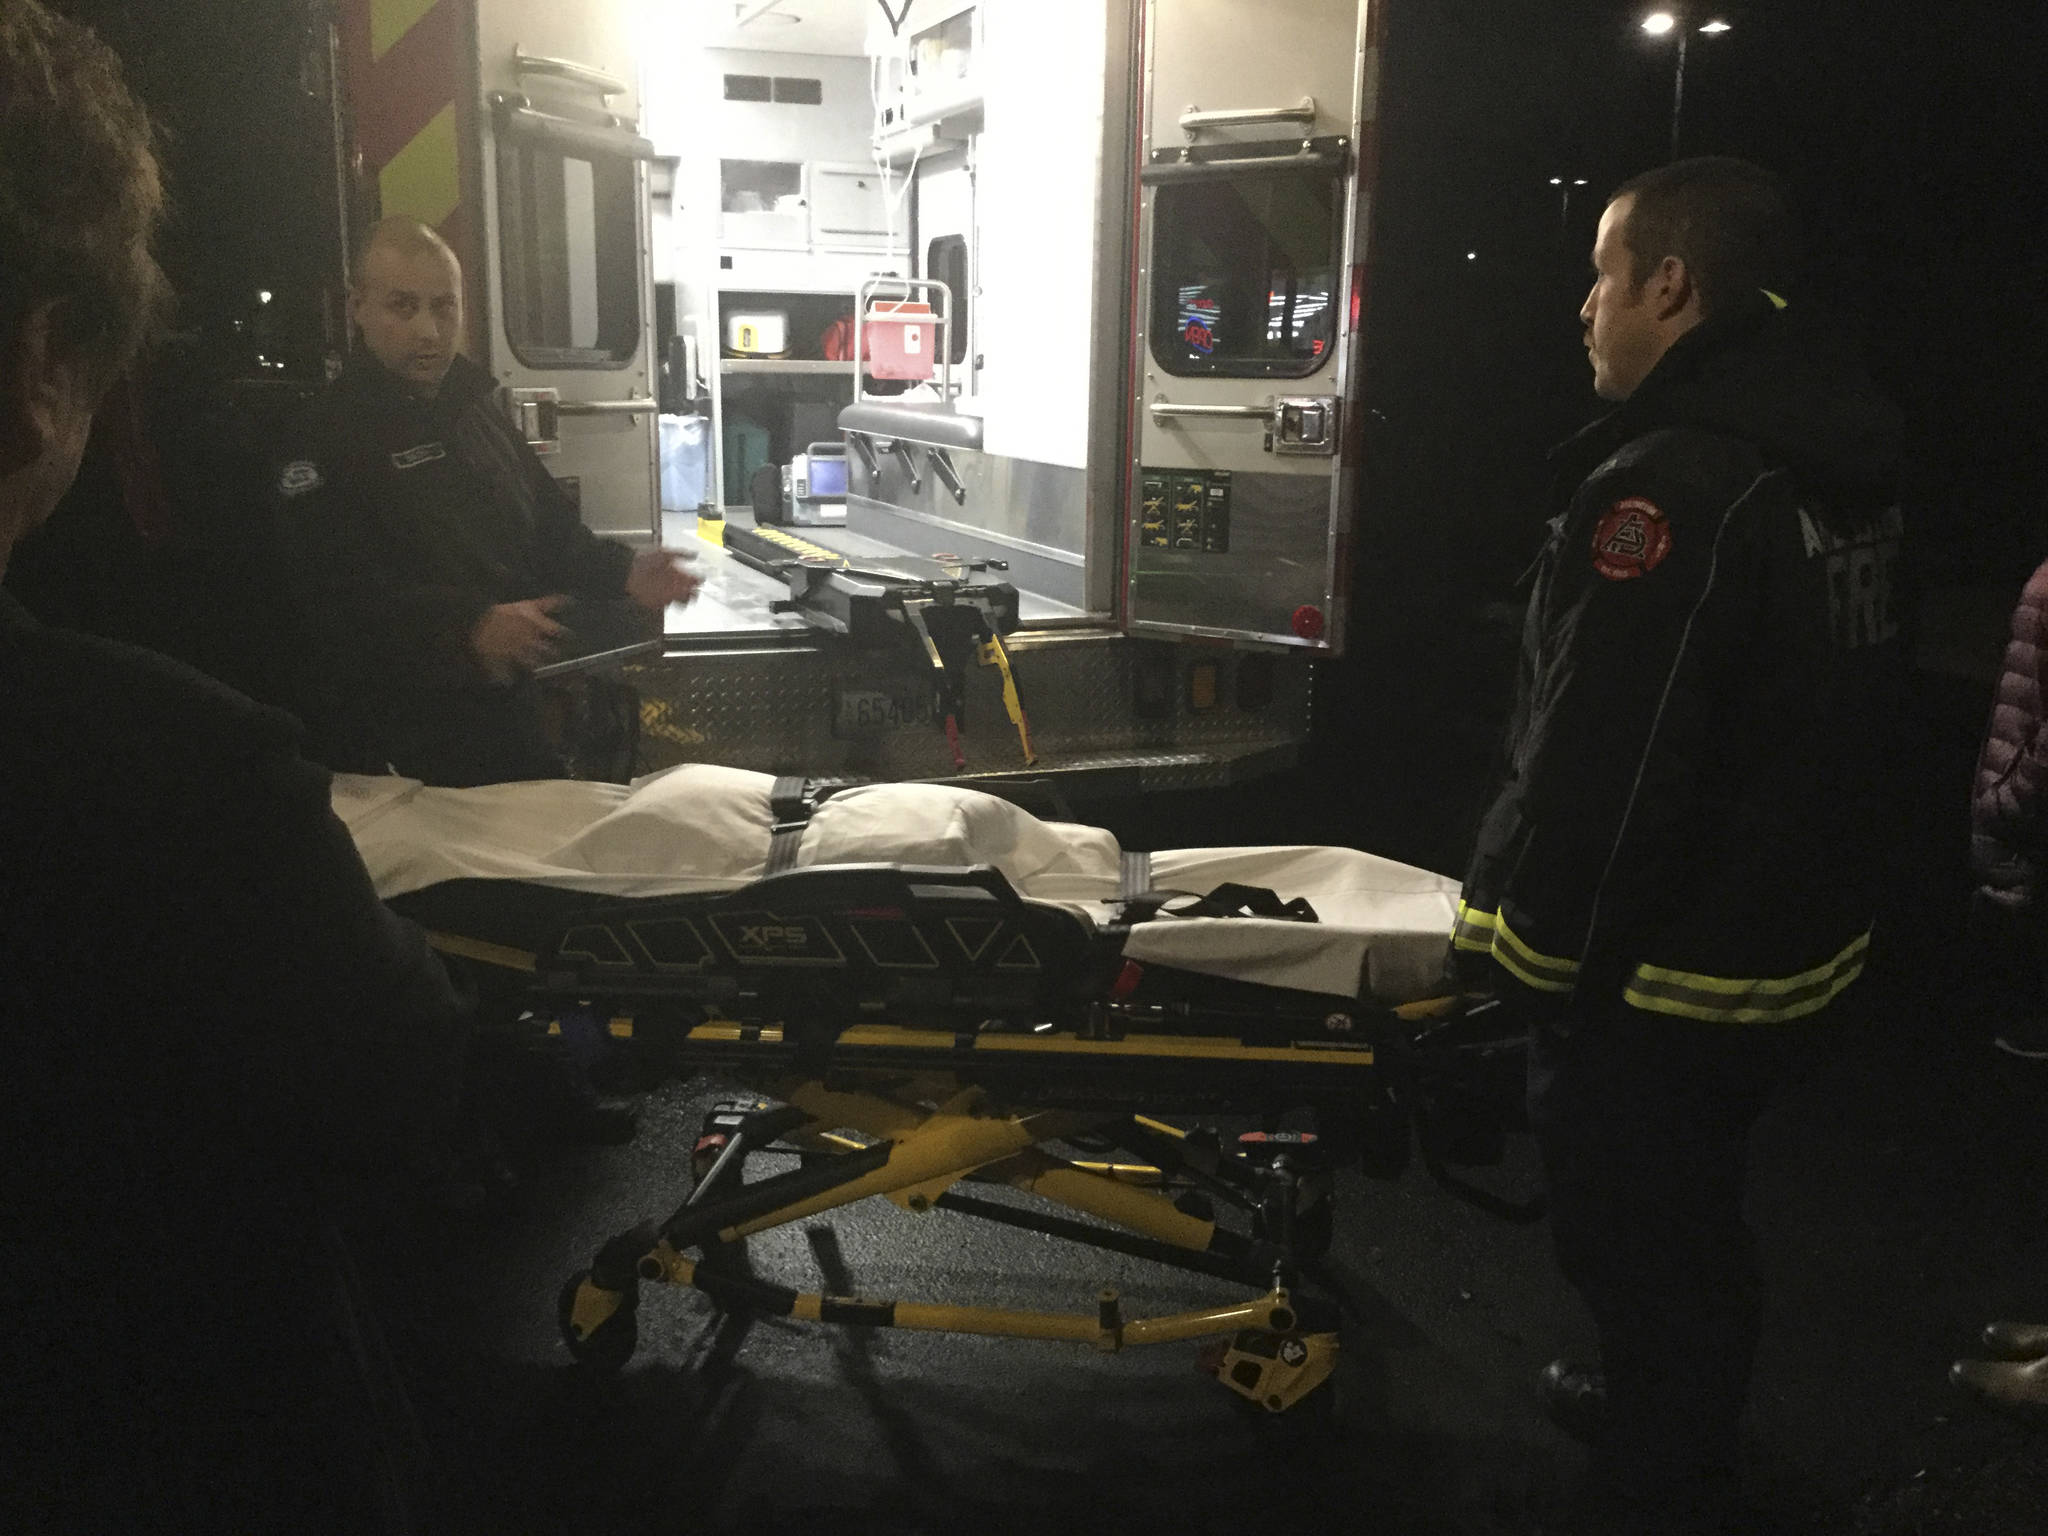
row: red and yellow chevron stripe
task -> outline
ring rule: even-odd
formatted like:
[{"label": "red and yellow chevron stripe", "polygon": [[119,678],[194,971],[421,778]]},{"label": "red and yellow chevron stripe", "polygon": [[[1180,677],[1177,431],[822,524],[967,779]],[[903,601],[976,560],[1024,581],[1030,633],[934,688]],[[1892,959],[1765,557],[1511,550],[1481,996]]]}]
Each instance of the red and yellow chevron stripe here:
[{"label": "red and yellow chevron stripe", "polygon": [[479,202],[480,169],[475,162],[474,29],[471,0],[342,0],[340,11],[344,80],[360,171],[381,215],[408,214],[438,229],[462,259],[472,332],[481,321],[481,250],[476,247],[474,210]]}]

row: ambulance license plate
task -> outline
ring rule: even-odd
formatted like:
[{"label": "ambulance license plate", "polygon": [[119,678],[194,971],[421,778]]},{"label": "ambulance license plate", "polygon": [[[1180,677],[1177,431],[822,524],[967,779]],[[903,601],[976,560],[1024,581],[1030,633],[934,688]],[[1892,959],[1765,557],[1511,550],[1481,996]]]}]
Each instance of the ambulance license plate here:
[{"label": "ambulance license plate", "polygon": [[892,690],[843,685],[836,689],[833,735],[840,738],[870,735],[904,729],[930,727],[934,720],[932,699],[928,689],[908,688]]}]

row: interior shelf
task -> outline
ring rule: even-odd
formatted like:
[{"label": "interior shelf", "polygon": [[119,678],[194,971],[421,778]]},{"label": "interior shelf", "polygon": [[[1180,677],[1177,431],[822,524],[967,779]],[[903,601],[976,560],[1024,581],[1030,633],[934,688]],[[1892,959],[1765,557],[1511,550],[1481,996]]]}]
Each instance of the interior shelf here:
[{"label": "interior shelf", "polygon": [[718,360],[721,372],[737,374],[818,374],[850,376],[854,368],[853,361],[797,358],[722,358]]}]

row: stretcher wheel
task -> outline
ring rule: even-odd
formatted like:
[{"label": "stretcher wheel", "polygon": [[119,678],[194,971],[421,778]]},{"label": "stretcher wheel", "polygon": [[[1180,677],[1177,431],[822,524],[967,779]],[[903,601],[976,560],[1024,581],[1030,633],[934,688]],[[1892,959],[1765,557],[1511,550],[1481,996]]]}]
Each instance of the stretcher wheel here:
[{"label": "stretcher wheel", "polygon": [[[1300,1265],[1312,1265],[1326,1255],[1334,1238],[1334,1195],[1326,1192],[1312,1204],[1294,1212],[1291,1256]],[[1262,1212],[1257,1212],[1254,1221],[1256,1236],[1265,1241],[1277,1243],[1280,1235]]]},{"label": "stretcher wheel", "polygon": [[580,1337],[570,1324],[579,1288],[592,1274],[587,1268],[571,1276],[558,1294],[557,1318],[559,1331],[572,1357],[580,1366],[607,1373],[616,1373],[629,1361],[637,1346],[637,1310],[630,1304],[622,1305],[602,1324],[586,1337]]},{"label": "stretcher wheel", "polygon": [[[1200,1359],[1201,1368],[1218,1377],[1230,1396],[1234,1410],[1263,1438],[1272,1436],[1277,1443],[1310,1446],[1327,1444],[1342,1415],[1343,1358],[1340,1319],[1335,1309],[1314,1298],[1301,1298],[1300,1326],[1280,1335],[1247,1331],[1208,1347]],[[1311,1353],[1335,1345],[1337,1353],[1329,1373],[1308,1387],[1304,1396],[1294,1397],[1295,1385],[1284,1376],[1260,1380],[1275,1355],[1293,1365],[1307,1360]]]},{"label": "stretcher wheel", "polygon": [[1294,1255],[1302,1265],[1313,1265],[1326,1255],[1334,1238],[1335,1203],[1333,1194],[1327,1193],[1304,1210],[1297,1210],[1294,1219]]},{"label": "stretcher wheel", "polygon": [[1337,1381],[1324,1383],[1287,1411],[1275,1413],[1262,1404],[1233,1393],[1229,1395],[1234,1414],[1258,1435],[1279,1441],[1298,1442],[1326,1435],[1334,1430],[1341,1410]]}]

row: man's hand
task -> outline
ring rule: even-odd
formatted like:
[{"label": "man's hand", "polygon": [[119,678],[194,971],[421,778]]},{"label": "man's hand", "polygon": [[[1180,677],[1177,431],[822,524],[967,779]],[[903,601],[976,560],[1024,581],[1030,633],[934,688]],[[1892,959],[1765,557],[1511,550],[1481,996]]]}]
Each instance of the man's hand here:
[{"label": "man's hand", "polygon": [[556,594],[525,601],[497,605],[487,609],[469,636],[472,653],[481,667],[496,681],[507,682],[549,660],[554,652],[553,642],[566,631],[550,615],[569,600],[565,595]]},{"label": "man's hand", "polygon": [[701,580],[686,568],[686,563],[693,557],[682,551],[657,548],[643,551],[636,555],[626,581],[626,594],[642,606],[658,614],[672,603],[687,603],[693,599]]}]

